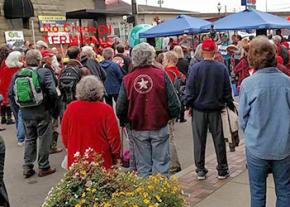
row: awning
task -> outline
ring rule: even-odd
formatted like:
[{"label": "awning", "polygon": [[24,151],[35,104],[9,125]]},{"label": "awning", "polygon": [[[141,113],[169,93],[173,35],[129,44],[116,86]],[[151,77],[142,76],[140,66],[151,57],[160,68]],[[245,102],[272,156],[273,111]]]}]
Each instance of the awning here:
[{"label": "awning", "polygon": [[66,18],[69,19],[98,19],[99,17],[108,16],[115,16],[124,15],[128,15],[131,13],[119,12],[113,12],[105,10],[97,9],[82,9],[84,10],[80,10],[74,11],[66,12]]},{"label": "awning", "polygon": [[234,13],[223,18],[218,20],[212,24],[208,25],[205,27],[202,28],[204,29],[210,29],[212,25],[216,31],[238,30],[267,29],[290,29],[290,22],[285,19],[275,15],[257,10],[248,9],[237,13]]},{"label": "awning", "polygon": [[181,15],[177,17],[166,21],[146,31],[139,34],[140,39],[141,38],[150,38],[161,37],[174,36],[186,34],[190,34],[202,32],[201,31],[200,27],[210,24],[210,22],[197,18],[185,15]]},{"label": "awning", "polygon": [[34,15],[34,8],[32,3],[31,0],[5,0],[4,2],[4,6],[3,6],[5,17],[9,19],[22,18],[26,18],[33,17]]}]

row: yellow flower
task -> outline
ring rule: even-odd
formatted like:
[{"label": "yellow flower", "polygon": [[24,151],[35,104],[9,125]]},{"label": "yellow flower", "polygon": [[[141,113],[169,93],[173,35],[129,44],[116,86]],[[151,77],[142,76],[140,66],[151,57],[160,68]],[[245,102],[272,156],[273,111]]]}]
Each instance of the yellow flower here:
[{"label": "yellow flower", "polygon": [[149,185],[148,188],[149,190],[153,190],[155,188],[151,185]]},{"label": "yellow flower", "polygon": [[150,202],[150,200],[146,199],[145,199],[142,201],[146,204],[149,204]]},{"label": "yellow flower", "polygon": [[95,187],[93,190],[92,188],[92,193],[95,193],[96,191]]},{"label": "yellow flower", "polygon": [[86,176],[86,171],[85,170],[81,170],[80,173],[82,176]]},{"label": "yellow flower", "polygon": [[84,191],[82,194],[82,198],[83,198],[87,195],[86,194]]},{"label": "yellow flower", "polygon": [[75,207],[81,207],[81,205],[80,204],[76,204]]},{"label": "yellow flower", "polygon": [[143,195],[144,198],[146,198],[150,195],[146,192],[144,192]]},{"label": "yellow flower", "polygon": [[112,206],[108,203],[105,203],[103,207],[110,207]]},{"label": "yellow flower", "polygon": [[155,198],[156,198],[158,202],[162,202],[161,198],[159,197],[161,196],[156,195]]}]

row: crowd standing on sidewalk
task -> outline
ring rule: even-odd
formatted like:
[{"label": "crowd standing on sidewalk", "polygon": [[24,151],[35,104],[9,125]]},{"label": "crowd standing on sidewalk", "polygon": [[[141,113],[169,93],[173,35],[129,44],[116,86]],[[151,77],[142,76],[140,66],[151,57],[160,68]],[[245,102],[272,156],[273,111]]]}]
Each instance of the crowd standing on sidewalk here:
[{"label": "crowd standing on sidewalk", "polygon": [[[83,155],[87,149],[91,148],[100,154],[104,161],[103,166],[108,169],[125,161],[125,154],[130,156],[130,169],[140,176],[146,177],[158,173],[169,176],[182,170],[175,145],[175,122],[186,123],[185,110],[191,118],[194,146],[194,161],[198,180],[205,180],[208,172],[204,162],[208,129],[212,135],[217,159],[217,179],[227,179],[230,175],[226,151],[226,141],[230,142],[231,151],[239,144],[237,133],[230,130],[230,136],[225,135],[224,126],[232,124],[231,118],[222,119],[222,113],[226,112],[226,116],[239,116],[232,96],[240,94],[239,120],[246,137],[246,154],[250,180],[252,207],[266,206],[266,180],[269,173],[273,173],[276,189],[278,207],[289,206],[290,200],[290,159],[290,139],[289,135],[290,105],[290,76],[289,46],[279,34],[271,39],[264,37],[251,39],[233,35],[231,39],[227,34],[219,34],[214,37],[210,34],[202,37],[194,37],[194,42],[186,34],[179,39],[169,41],[166,51],[157,51],[147,43],[140,43],[129,51],[128,47],[120,43],[112,47],[100,48],[90,44],[83,47],[71,46],[64,50],[50,49],[46,42],[39,40],[35,49],[27,44],[22,48],[9,48],[5,46],[0,47],[0,72],[1,130],[5,130],[4,125],[16,122],[17,144],[24,147],[23,177],[28,179],[36,173],[41,177],[49,175],[57,171],[49,162],[49,155],[64,150],[57,147],[60,127],[62,140],[68,158],[67,168],[73,164],[75,154]],[[130,150],[124,153],[123,135],[128,136]],[[7,194],[2,196],[8,202]],[[36,159],[38,171],[34,166]]]}]

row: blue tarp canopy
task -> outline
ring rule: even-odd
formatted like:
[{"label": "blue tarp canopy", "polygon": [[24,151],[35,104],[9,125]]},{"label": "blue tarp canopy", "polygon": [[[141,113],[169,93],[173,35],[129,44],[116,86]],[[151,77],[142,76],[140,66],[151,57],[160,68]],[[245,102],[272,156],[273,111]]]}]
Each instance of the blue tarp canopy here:
[{"label": "blue tarp canopy", "polygon": [[180,35],[185,34],[190,34],[197,33],[201,31],[200,28],[209,24],[210,24],[210,22],[197,18],[185,15],[181,15],[173,19],[171,19],[160,24],[150,29],[145,32],[139,34],[140,39],[141,38],[148,38],[163,37]]},{"label": "blue tarp canopy", "polygon": [[218,31],[236,30],[259,29],[290,29],[290,21],[288,21],[278,16],[273,15],[269,13],[263,12],[256,10],[245,10],[238,13],[235,13],[218,20],[215,22],[206,26],[207,27],[203,27],[203,29],[210,29],[211,25],[213,25],[215,30]]}]

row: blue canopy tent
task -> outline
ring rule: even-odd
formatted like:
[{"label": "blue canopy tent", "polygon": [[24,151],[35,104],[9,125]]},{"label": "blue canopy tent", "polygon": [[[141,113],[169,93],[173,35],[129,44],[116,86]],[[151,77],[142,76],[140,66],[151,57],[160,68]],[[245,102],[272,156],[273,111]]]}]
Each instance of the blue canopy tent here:
[{"label": "blue canopy tent", "polygon": [[208,30],[213,26],[216,31],[238,30],[245,30],[258,29],[256,30],[265,29],[290,29],[290,21],[288,21],[278,16],[273,15],[269,13],[263,12],[256,10],[252,10],[248,9],[243,11],[229,15],[223,18],[216,21],[215,22],[204,27],[201,28],[204,29],[208,29]]},{"label": "blue canopy tent", "polygon": [[201,31],[200,27],[210,24],[210,22],[204,20],[189,16],[185,15],[181,15],[177,17],[177,18],[166,21],[150,29],[145,32],[139,34],[140,39],[141,38],[148,38],[163,37],[180,35],[185,34],[190,34],[197,33]]}]

